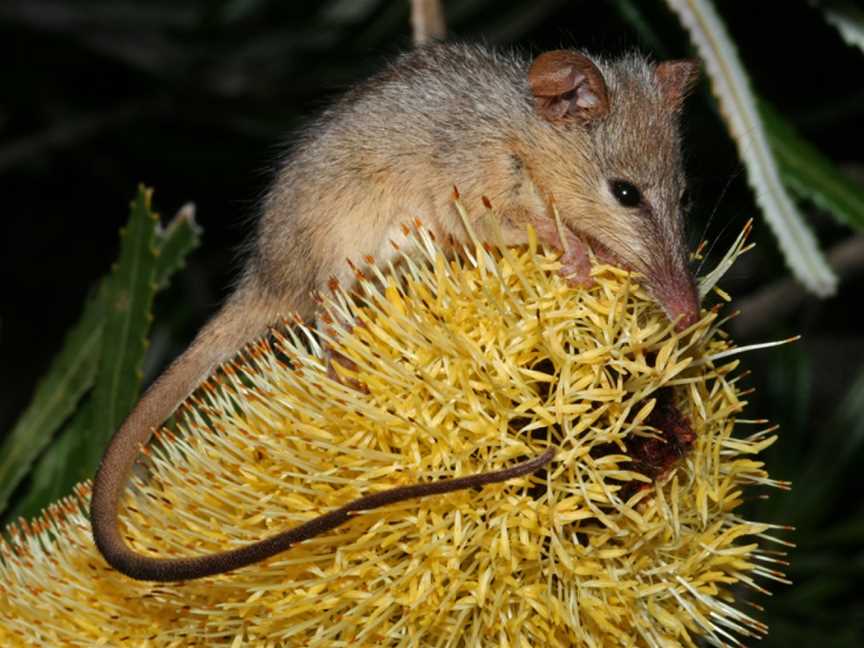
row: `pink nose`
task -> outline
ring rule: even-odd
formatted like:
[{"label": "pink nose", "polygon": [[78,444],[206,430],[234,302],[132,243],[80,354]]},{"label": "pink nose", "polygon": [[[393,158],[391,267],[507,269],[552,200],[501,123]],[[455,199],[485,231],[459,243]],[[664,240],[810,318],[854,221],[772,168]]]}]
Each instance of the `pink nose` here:
[{"label": "pink nose", "polygon": [[677,332],[681,332],[697,322],[700,318],[698,310],[696,312],[688,310],[679,312],[677,315],[670,315],[670,318],[676,321],[675,327]]},{"label": "pink nose", "polygon": [[682,331],[699,321],[701,314],[700,305],[696,288],[692,281],[688,281],[682,286],[676,286],[671,290],[661,290],[657,296],[658,300],[662,305],[668,317],[675,322],[675,327],[678,332]]}]

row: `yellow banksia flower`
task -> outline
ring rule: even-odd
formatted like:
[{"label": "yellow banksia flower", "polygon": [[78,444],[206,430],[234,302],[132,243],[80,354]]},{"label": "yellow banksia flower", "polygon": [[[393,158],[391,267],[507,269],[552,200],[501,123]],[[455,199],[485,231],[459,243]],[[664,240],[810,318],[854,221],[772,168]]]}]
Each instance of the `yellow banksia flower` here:
[{"label": "yellow banksia flower", "polygon": [[[744,405],[734,347],[711,312],[684,332],[677,332],[635,276],[610,266],[595,266],[592,288],[572,288],[559,274],[558,254],[535,243],[515,248],[473,248],[447,258],[429,234],[417,230],[422,255],[372,272],[353,296],[337,290],[329,298],[328,350],[311,331],[290,322],[244,350],[185,405],[178,432],[160,432],[120,509],[122,530],[136,550],[162,558],[232,549],[309,520],[371,492],[501,469],[555,448],[554,459],[538,472],[502,483],[407,501],[356,514],[349,522],[257,565],[191,582],[150,583],[131,580],[109,569],[94,547],[86,514],[89,491],[86,483],[31,523],[9,528],[13,539],[3,544],[0,571],[1,645],[292,646],[694,646],[700,636],[715,645],[733,645],[768,630],[747,608],[748,599],[769,580],[784,580],[772,566],[783,563],[773,525],[743,519],[738,511],[749,488],[784,485],[769,479],[758,454],[776,440],[772,429],[740,418]],[[703,283],[703,293],[716,283],[716,273]]]}]

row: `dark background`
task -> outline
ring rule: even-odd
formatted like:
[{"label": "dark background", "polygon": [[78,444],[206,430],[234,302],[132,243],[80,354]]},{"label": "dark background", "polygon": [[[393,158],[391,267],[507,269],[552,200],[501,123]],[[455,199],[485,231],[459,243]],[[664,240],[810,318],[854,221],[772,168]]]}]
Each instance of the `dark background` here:
[{"label": "dark background", "polygon": [[[55,0],[4,0],[0,7],[0,221],[5,288],[0,319],[0,435],[13,424],[96,280],[108,270],[118,251],[118,233],[139,181],[156,188],[154,203],[166,218],[187,201],[195,201],[205,240],[167,292],[159,295],[146,377],[149,381],[185,344],[225,296],[238,266],[235,254],[271,176],[275,158],[305,120],[353,82],[376,70],[388,57],[410,45],[407,0],[336,0],[309,3],[254,0],[124,2]],[[817,516],[798,520],[794,497],[779,495],[755,504],[761,519],[798,524],[800,548],[791,571],[799,585],[778,590],[767,614],[774,631],[769,645],[820,640],[823,644],[860,645],[864,608],[856,586],[864,571],[860,482],[855,472],[861,448],[848,449],[847,430],[836,428],[837,408],[864,367],[864,336],[856,313],[863,290],[860,273],[845,281],[834,299],[806,299],[790,312],[744,313],[750,328],[739,341],[753,343],[801,332],[803,341],[791,347],[751,354],[744,360],[753,370],[750,415],[780,422],[782,438],[767,460],[774,476],[795,481],[797,493],[806,493],[814,482],[830,482]],[[861,180],[864,104],[864,53],[845,45],[816,9],[804,1],[746,3],[716,1],[757,90],[845,172]],[[445,4],[452,38],[518,45],[532,52],[573,44],[610,55],[635,46],[662,58],[692,56],[687,36],[661,1],[632,3],[549,0],[454,0]],[[737,154],[703,82],[687,106],[688,164],[695,201],[690,227],[692,244],[707,236],[722,251],[748,218],[756,217],[756,249],[733,269],[723,284],[737,299],[758,295],[788,275],[774,239],[756,207]],[[802,206],[825,249],[848,238],[853,232],[805,202]],[[638,5],[653,35],[647,41],[625,9]],[[814,463],[813,457],[856,452],[837,462]],[[840,536],[825,538],[821,530],[840,528]]]}]

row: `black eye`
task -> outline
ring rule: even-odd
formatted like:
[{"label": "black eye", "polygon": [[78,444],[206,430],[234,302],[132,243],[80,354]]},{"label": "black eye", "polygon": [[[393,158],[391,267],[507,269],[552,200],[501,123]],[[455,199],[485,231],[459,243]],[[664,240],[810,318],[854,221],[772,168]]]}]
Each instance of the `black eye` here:
[{"label": "black eye", "polygon": [[621,205],[628,208],[634,208],[639,206],[642,202],[642,197],[641,193],[637,187],[631,183],[623,180],[613,180],[610,184],[611,191]]}]

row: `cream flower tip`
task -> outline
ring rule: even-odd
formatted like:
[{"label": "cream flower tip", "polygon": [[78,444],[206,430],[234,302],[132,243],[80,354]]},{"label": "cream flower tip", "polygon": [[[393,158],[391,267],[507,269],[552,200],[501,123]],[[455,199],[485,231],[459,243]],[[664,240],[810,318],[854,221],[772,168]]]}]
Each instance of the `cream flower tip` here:
[{"label": "cream flower tip", "polygon": [[[685,331],[677,333],[636,276],[607,266],[595,267],[591,289],[572,288],[559,274],[558,254],[536,243],[512,248],[476,246],[448,258],[431,235],[416,227],[420,255],[365,273],[353,297],[336,288],[324,298],[333,329],[322,337],[288,319],[265,340],[254,343],[185,404],[179,431],[161,430],[144,461],[148,474],[135,477],[122,505],[122,531],[138,552],[161,557],[194,555],[236,547],[307,521],[365,495],[396,487],[499,470],[554,448],[555,459],[535,473],[478,488],[411,500],[353,514],[348,522],[258,565],[195,581],[155,584],[130,580],[108,568],[92,544],[86,513],[88,483],[36,519],[9,528],[11,542],[0,544],[0,644],[31,645],[548,646],[695,646],[700,637],[714,645],[735,645],[768,632],[741,587],[764,593],[769,582],[783,582],[784,554],[765,547],[790,544],[772,535],[785,527],[745,520],[738,513],[745,493],[757,487],[788,488],[769,477],[757,455],[776,440],[773,427],[741,433],[736,419],[744,409],[737,360],[718,362],[735,349],[711,312]],[[710,273],[701,291],[712,290],[721,273]],[[746,246],[740,239],[725,266]]]}]

